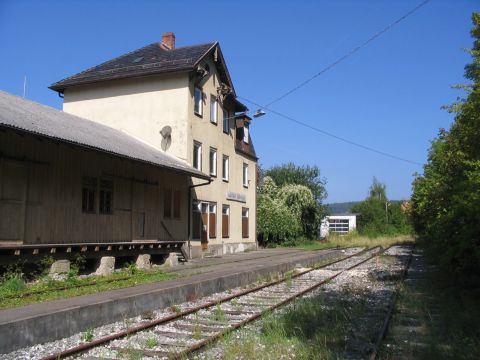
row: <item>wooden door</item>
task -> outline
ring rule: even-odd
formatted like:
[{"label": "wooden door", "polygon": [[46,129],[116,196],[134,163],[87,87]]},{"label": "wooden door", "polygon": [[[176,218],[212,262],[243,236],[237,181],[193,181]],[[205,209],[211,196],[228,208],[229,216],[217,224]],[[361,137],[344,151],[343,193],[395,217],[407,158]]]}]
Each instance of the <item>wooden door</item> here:
[{"label": "wooden door", "polygon": [[27,165],[21,162],[5,160],[0,160],[0,242],[18,242],[24,240],[25,226],[25,220],[27,185]]}]

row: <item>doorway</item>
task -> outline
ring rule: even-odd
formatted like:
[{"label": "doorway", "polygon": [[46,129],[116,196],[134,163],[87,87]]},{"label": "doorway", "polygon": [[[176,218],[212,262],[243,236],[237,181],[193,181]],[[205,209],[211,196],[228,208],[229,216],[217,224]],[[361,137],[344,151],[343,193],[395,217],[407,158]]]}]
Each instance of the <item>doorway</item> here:
[{"label": "doorway", "polygon": [[198,201],[194,200],[192,206],[192,238],[195,239],[200,240],[202,250],[204,251],[208,250],[209,239],[216,237],[216,203],[207,202],[203,201]]}]

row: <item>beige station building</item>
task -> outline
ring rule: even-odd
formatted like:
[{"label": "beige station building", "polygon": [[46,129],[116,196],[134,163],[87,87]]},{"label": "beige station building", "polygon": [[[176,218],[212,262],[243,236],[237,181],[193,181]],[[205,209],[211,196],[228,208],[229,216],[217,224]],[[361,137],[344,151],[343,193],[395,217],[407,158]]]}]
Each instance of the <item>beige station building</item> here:
[{"label": "beige station building", "polygon": [[[102,171],[96,166],[89,171],[87,166],[82,176],[82,205],[78,204],[80,215],[90,217],[102,217],[100,206],[95,196],[103,185],[112,188],[114,193],[123,192],[137,198],[129,177],[142,178],[142,201],[137,212],[123,200],[116,202],[114,197],[111,206],[111,214],[123,214],[125,222],[131,224],[123,235],[115,235],[118,231],[105,230],[113,234],[102,241],[159,239],[164,232],[175,234],[175,238],[187,240],[189,257],[199,257],[206,253],[222,254],[242,251],[256,247],[256,202],[257,158],[249,131],[251,118],[246,115],[247,107],[238,101],[220,46],[217,42],[193,46],[175,47],[175,34],[164,33],[162,40],[113,59],[52,84],[50,88],[62,96],[64,112],[114,129],[193,169],[191,177],[179,179],[172,174],[156,175],[154,179],[148,179],[144,172],[134,175],[112,177],[102,183]],[[146,216],[144,209],[148,205],[156,210],[152,216]],[[148,222],[162,225],[152,226]]]}]

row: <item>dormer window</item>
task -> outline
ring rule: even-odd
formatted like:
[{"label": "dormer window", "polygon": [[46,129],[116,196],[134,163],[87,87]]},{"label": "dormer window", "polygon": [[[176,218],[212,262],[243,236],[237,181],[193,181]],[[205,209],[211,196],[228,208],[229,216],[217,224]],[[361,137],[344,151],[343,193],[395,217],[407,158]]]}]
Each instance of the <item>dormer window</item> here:
[{"label": "dormer window", "polygon": [[195,87],[194,92],[194,113],[200,116],[204,115],[203,114],[203,93],[201,89],[197,87]]},{"label": "dormer window", "polygon": [[249,125],[246,121],[244,124],[243,135],[243,141],[248,144],[249,142]]}]

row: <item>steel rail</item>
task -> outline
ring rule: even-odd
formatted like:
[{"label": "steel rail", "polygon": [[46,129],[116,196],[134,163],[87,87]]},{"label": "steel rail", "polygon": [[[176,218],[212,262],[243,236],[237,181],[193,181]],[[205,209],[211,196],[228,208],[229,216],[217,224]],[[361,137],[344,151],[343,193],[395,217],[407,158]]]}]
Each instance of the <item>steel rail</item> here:
[{"label": "steel rail", "polygon": [[377,358],[378,352],[382,342],[386,335],[395,307],[400,290],[400,285],[404,280],[407,274],[412,260],[413,254],[413,248],[408,258],[407,263],[403,271],[401,279],[397,285],[391,299],[387,314],[385,318],[381,329],[378,335],[372,352],[369,357],[369,360],[374,360]]},{"label": "steel rail", "polygon": [[[213,342],[232,331],[244,326],[248,323],[253,321],[272,311],[312,291],[337,277],[343,273],[361,265],[366,262],[374,258],[385,251],[387,249],[381,249],[379,252],[362,261],[342,270],[336,274],[329,277],[309,287],[266,309],[236,324],[234,324],[229,328],[218,333],[193,345],[186,350],[181,352],[169,355],[168,359],[184,359],[187,355],[199,350],[200,349]],[[378,246],[366,251],[372,250],[381,246]]]},{"label": "steel rail", "polygon": [[[211,301],[184,311],[181,311],[177,313],[139,325],[133,327],[89,342],[80,344],[70,348],[41,358],[41,360],[59,360],[76,354],[81,353],[114,340],[122,338],[133,334],[189,315],[203,309],[210,308],[238,297],[246,295],[271,286],[279,284],[287,280],[284,278],[275,281],[260,285],[220,299]],[[362,255],[377,248],[381,249],[381,246],[374,247],[365,249],[359,252],[320,266],[312,268],[302,272],[292,275],[292,279],[308,273],[312,271],[324,268],[349,259],[353,257]],[[376,255],[367,259],[367,261],[379,254]],[[232,327],[229,332],[237,327]],[[326,254],[334,252],[332,251]]]}]

